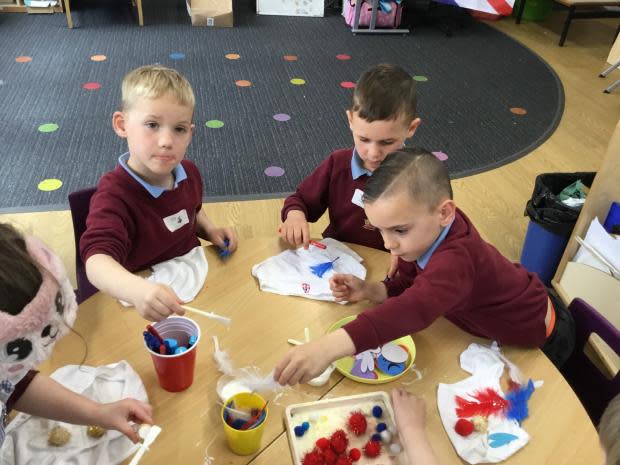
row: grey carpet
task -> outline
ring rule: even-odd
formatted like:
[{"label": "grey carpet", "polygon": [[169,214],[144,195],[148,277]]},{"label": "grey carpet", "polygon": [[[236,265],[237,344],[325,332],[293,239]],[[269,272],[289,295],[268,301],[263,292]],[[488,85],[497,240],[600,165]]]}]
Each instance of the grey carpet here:
[{"label": "grey carpet", "polygon": [[[308,18],[254,15],[251,4],[236,4],[235,28],[224,29],[192,27],[183,1],[143,0],[146,27],[139,28],[126,1],[78,2],[73,13],[77,28],[67,30],[64,15],[0,14],[2,45],[0,49],[0,155],[3,175],[0,179],[0,211],[43,209],[65,206],[68,192],[95,184],[103,172],[112,169],[125,144],[111,130],[111,113],[118,107],[122,75],[138,65],[157,62],[178,68],[193,84],[197,98],[195,135],[188,153],[204,174],[206,199],[269,198],[289,193],[333,149],[352,145],[344,111],[350,105],[351,90],[340,87],[341,81],[355,81],[366,67],[383,62],[395,63],[429,80],[418,83],[420,116],[424,122],[410,145],[416,144],[448,154],[447,165],[454,178],[498,167],[525,154],[548,138],[559,122],[563,109],[563,88],[555,73],[534,53],[493,28],[469,18],[453,37],[446,37],[437,27],[421,25],[408,36],[353,36],[336,11],[323,18]],[[61,188],[47,193],[36,188],[41,180],[56,177],[64,182]],[[270,166],[283,167],[285,174],[279,177],[267,177],[263,171]],[[53,133],[39,133],[38,126],[49,121],[61,126]],[[226,124],[217,130],[205,127],[206,120],[219,119]],[[84,90],[83,83],[97,81],[103,86],[95,91]],[[234,81],[241,79],[252,80],[253,87],[238,88]],[[288,122],[278,122],[272,118],[279,112],[292,116]],[[528,114],[519,116],[510,112],[511,107],[525,108]],[[89,60],[96,53],[109,57],[104,63]],[[288,82],[297,76],[307,83],[297,87]],[[17,56],[32,56],[30,63],[15,62]],[[298,62],[284,61],[283,55],[298,55]],[[223,55],[237,52],[242,58],[232,61]],[[170,53],[185,53],[185,59],[172,60]],[[352,56],[347,62],[335,59],[337,53]]]}]

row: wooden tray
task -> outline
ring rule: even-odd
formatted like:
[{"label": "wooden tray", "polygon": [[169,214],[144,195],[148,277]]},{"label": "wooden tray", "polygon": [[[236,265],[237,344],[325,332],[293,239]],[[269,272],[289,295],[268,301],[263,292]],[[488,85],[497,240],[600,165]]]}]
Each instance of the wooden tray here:
[{"label": "wooden tray", "polygon": [[[382,443],[382,449],[379,457],[371,459],[363,455],[363,447],[375,431],[375,424],[384,421],[392,435],[391,443],[401,443],[396,430],[393,410],[387,393],[380,391],[362,394],[291,405],[286,408],[284,415],[284,420],[294,465],[302,465],[302,459],[306,453],[313,449],[316,440],[322,437],[329,437],[337,429],[343,429],[347,434],[349,441],[347,452],[353,447],[359,448],[362,453],[362,459],[357,463],[383,465],[405,465],[402,453],[397,456],[390,456],[388,444]],[[346,425],[350,412],[360,410],[367,415],[368,428],[367,433],[358,437],[347,429]],[[310,427],[303,437],[297,438],[293,429],[305,421],[310,422]],[[379,405],[383,411],[381,419],[375,419],[370,413],[373,405]],[[318,419],[314,418],[318,415]]]}]

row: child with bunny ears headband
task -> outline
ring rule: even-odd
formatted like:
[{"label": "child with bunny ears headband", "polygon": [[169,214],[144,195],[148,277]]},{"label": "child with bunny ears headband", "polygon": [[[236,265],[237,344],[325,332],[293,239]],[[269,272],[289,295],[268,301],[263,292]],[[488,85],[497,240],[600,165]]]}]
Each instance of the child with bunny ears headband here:
[{"label": "child with bunny ears headband", "polygon": [[48,358],[55,343],[67,333],[75,321],[77,308],[74,292],[59,258],[39,240],[33,237],[24,237],[9,225],[0,223],[0,426],[0,445],[4,440],[5,415],[13,408],[20,411],[46,418],[76,424],[97,425],[107,429],[117,429],[136,443],[139,438],[129,421],[152,423],[152,408],[147,404],[131,398],[107,404],[98,403],[65,388],[52,379],[35,371],[34,367]]}]

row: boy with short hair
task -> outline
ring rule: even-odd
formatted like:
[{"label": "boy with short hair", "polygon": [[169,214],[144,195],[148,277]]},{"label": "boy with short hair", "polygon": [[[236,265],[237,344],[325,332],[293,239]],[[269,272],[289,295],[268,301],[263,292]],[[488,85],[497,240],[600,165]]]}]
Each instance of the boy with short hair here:
[{"label": "boy with short hair", "polygon": [[280,236],[289,243],[296,246],[302,245],[307,248],[310,240],[308,222],[316,222],[328,208],[330,222],[322,236],[385,250],[381,236],[367,220],[361,200],[367,180],[390,152],[402,148],[405,140],[413,136],[421,121],[416,115],[416,93],[415,82],[409,74],[400,67],[389,64],[380,64],[366,71],[361,77],[354,91],[352,106],[346,113],[354,141],[354,148],[337,150],[321,163],[298,187],[295,193],[285,200],[281,215]]},{"label": "boy with short hair", "polygon": [[398,258],[398,277],[386,282],[366,282],[351,275],[334,275],[330,280],[330,286],[337,301],[358,301],[367,299],[378,304],[341,328],[321,338],[289,351],[276,367],[273,377],[282,384],[304,382],[320,373],[333,361],[345,356],[375,348],[400,337],[422,330],[442,316],[469,333],[506,344],[541,348],[556,366],[561,366],[570,355],[574,346],[574,322],[569,312],[561,306],[554,307],[542,282],[520,265],[511,263],[492,246],[483,240],[465,214],[455,207],[447,168],[429,152],[419,149],[405,149],[390,155],[370,178],[364,196],[365,211],[372,224],[380,231],[387,249]]},{"label": "boy with short hair", "polygon": [[218,228],[209,219],[202,208],[202,179],[196,166],[184,158],[194,127],[192,121],[195,99],[190,83],[175,70],[156,65],[139,67],[126,75],[122,84],[122,109],[114,112],[112,120],[114,131],[121,137],[127,139],[129,151],[119,157],[119,166],[102,177],[91,200],[86,230],[80,241],[80,253],[90,281],[99,289],[117,298],[131,303],[144,318],[158,321],[174,313],[183,314],[179,299],[171,288],[162,284],[152,283],[131,273],[184,254],[201,244],[197,235],[219,247],[234,251],[237,244],[236,233],[230,228]]}]

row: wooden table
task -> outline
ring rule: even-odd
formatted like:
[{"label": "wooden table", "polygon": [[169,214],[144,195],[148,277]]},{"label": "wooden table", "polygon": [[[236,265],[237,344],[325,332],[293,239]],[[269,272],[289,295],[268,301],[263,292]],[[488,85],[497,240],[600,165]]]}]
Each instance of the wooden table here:
[{"label": "wooden table", "polygon": [[[96,294],[81,305],[74,329],[86,339],[88,348],[85,365],[104,365],[126,359],[142,378],[155,413],[155,422],[164,429],[142,461],[153,465],[203,464],[206,447],[217,464],[292,464],[282,418],[285,407],[290,404],[378,390],[388,390],[402,386],[427,400],[429,437],[443,464],[461,464],[441,424],[436,405],[437,383],[454,383],[468,376],[458,365],[459,354],[472,342],[487,342],[463,332],[442,318],[425,330],[413,336],[417,349],[415,365],[423,374],[422,379],[410,384],[416,377],[412,372],[392,383],[376,386],[356,383],[335,372],[327,385],[320,387],[302,385],[287,390],[277,402],[270,404],[270,413],[262,443],[263,449],[255,456],[235,456],[227,447],[217,404],[216,383],[220,376],[212,357],[213,347],[211,336],[217,334],[222,349],[228,351],[235,367],[257,366],[265,374],[269,373],[288,348],[287,338],[303,339],[304,327],[308,327],[313,338],[323,334],[332,323],[346,316],[363,310],[368,304],[350,304],[346,306],[260,292],[257,282],[251,275],[251,267],[283,249],[276,238],[245,240],[232,256],[222,263],[213,247],[206,247],[209,270],[205,287],[191,305],[232,317],[233,323],[229,329],[199,316],[190,316],[202,326],[202,337],[198,349],[194,384],[182,393],[169,393],[159,387],[150,357],[144,348],[141,334],[146,323],[134,310],[126,310],[108,296]],[[545,380],[543,388],[536,391],[530,402],[530,416],[523,425],[531,436],[530,444],[510,459],[510,464],[569,464],[599,463],[600,455],[596,432],[585,411],[568,385],[540,350],[506,348],[504,352],[528,377]],[[52,356],[40,369],[46,373],[66,364],[81,363],[85,348],[79,336],[70,333],[56,347]],[[388,267],[388,254],[353,244],[354,249],[364,258],[369,279],[380,280]]]}]

